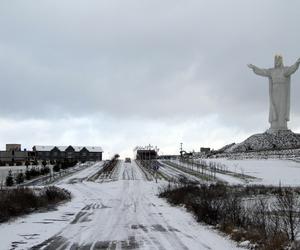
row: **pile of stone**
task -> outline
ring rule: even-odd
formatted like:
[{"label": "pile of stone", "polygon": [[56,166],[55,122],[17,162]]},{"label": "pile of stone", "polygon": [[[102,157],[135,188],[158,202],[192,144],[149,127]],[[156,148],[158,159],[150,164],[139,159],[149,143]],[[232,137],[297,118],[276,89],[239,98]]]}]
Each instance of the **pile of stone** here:
[{"label": "pile of stone", "polygon": [[251,136],[243,142],[236,144],[232,144],[224,149],[223,152],[224,153],[249,152],[254,151],[278,150],[287,149],[295,149],[300,148],[300,134],[293,133],[291,130],[281,130],[277,131],[268,131],[264,133],[260,134],[256,134]]}]

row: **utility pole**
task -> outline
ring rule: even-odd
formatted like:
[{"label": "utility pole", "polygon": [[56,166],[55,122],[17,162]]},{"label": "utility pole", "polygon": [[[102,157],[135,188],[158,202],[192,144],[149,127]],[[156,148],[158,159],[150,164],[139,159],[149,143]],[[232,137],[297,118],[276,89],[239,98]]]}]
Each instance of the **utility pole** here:
[{"label": "utility pole", "polygon": [[183,144],[181,141],[180,146],[180,162],[184,161],[183,160],[182,158],[184,157],[182,157],[183,153]]},{"label": "utility pole", "polygon": [[149,144],[148,149],[148,153],[149,159],[148,157],[149,162],[148,160],[149,166],[150,172],[151,170],[151,161],[150,154],[151,150],[150,152],[151,148],[151,144]]}]

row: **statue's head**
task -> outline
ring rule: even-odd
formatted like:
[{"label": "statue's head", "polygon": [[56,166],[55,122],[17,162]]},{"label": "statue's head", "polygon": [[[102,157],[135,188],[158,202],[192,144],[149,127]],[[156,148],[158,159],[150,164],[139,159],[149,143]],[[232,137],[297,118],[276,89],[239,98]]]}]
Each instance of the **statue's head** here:
[{"label": "statue's head", "polygon": [[280,55],[275,55],[275,59],[274,64],[275,68],[283,67],[283,57]]}]

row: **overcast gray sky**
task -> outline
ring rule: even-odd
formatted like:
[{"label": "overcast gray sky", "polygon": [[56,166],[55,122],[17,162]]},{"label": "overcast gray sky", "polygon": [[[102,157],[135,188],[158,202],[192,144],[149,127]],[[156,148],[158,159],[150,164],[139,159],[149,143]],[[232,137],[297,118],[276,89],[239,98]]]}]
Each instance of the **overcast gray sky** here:
[{"label": "overcast gray sky", "polygon": [[[294,63],[300,56],[300,1],[264,0],[189,0],[87,0],[0,1],[0,148],[4,148],[6,142],[19,142],[28,148],[35,144],[88,145],[101,145],[108,156],[119,151],[123,156],[131,154],[135,145],[156,144],[163,153],[177,153],[181,141],[187,150],[199,150],[200,146],[220,147],[227,143],[241,141],[251,134],[265,131],[268,127],[268,80],[253,74],[245,65],[251,63],[264,68],[273,67],[273,58],[276,53],[282,53],[286,65]],[[292,78],[291,121],[288,126],[294,131],[300,132],[300,70]]]}]

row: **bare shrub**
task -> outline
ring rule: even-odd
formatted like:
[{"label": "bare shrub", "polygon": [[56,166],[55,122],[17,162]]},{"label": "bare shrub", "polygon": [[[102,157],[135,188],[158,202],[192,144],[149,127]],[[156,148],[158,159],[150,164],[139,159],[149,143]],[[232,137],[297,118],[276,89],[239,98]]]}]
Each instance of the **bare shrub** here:
[{"label": "bare shrub", "polygon": [[13,217],[20,215],[29,213],[38,209],[46,208],[50,205],[57,204],[57,203],[65,200],[69,200],[71,197],[70,193],[66,190],[55,187],[47,187],[40,189],[36,189],[21,187],[13,189],[1,190],[0,193],[0,222],[6,221]]},{"label": "bare shrub", "polygon": [[196,216],[196,220],[215,226],[222,231],[231,236],[233,240],[240,241],[249,240],[256,249],[273,250],[280,249],[284,249],[288,246],[292,246],[296,244],[295,239],[297,235],[297,228],[299,225],[300,205],[299,198],[299,188],[292,189],[288,188],[257,186],[246,187],[240,186],[229,186],[222,184],[213,184],[215,185],[190,186],[192,185],[178,186],[175,188],[168,188],[161,192],[159,196],[165,198],[171,203],[175,205],[183,205]]},{"label": "bare shrub", "polygon": [[[270,217],[269,214],[269,204],[268,200],[262,197],[261,197],[257,199],[253,207],[252,209],[251,207],[252,213],[252,226],[256,227],[257,229],[260,233],[266,239],[269,234],[270,229],[269,226]],[[251,212],[249,211],[248,213],[250,214]]]},{"label": "bare shrub", "polygon": [[297,228],[299,224],[300,204],[298,194],[291,188],[283,188],[276,196],[276,198],[275,209],[282,223],[281,223],[283,227],[285,232],[291,241],[294,241],[296,236],[298,232]]}]

